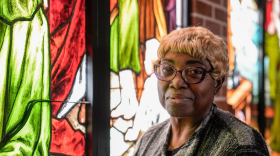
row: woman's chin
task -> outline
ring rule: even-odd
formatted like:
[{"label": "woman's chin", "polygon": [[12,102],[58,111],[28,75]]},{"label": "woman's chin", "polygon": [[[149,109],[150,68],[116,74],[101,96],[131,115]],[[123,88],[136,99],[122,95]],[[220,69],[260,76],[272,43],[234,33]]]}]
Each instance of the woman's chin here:
[{"label": "woman's chin", "polygon": [[167,108],[167,110],[168,114],[172,117],[181,118],[189,117],[192,115],[190,114],[192,113],[188,112],[188,109],[183,107],[184,108],[180,107],[182,108],[178,107],[177,108],[171,107],[173,108]]}]

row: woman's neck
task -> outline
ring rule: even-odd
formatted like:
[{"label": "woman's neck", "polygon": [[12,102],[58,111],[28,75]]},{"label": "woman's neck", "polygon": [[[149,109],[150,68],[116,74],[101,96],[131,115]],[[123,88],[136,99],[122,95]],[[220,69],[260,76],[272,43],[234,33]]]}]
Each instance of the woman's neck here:
[{"label": "woman's neck", "polygon": [[168,150],[172,150],[178,148],[186,142],[191,136],[199,126],[203,120],[203,118],[192,119],[186,118],[180,118],[180,119],[173,117],[170,118],[170,119],[172,127],[171,130],[171,137]]},{"label": "woman's neck", "polygon": [[170,117],[171,127],[171,137],[169,145],[169,150],[172,150],[178,148],[182,145],[192,136],[195,131],[199,126],[205,117],[210,112],[212,105],[211,105],[209,109],[204,112],[201,112],[197,114],[187,117]]}]

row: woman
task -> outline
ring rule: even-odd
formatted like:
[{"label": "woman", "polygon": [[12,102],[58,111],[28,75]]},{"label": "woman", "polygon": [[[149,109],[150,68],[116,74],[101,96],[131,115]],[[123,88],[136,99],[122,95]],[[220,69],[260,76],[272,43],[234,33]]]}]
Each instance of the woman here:
[{"label": "woman", "polygon": [[164,108],[170,115],[170,119],[152,127],[145,133],[137,143],[134,155],[154,156],[161,155],[175,155],[179,156],[184,155],[253,155],[269,155],[265,142],[261,134],[249,126],[239,120],[229,113],[221,110],[213,103],[214,97],[222,86],[228,71],[228,58],[227,47],[221,38],[212,34],[209,30],[201,27],[190,27],[179,30],[175,30],[163,38],[158,49],[158,61],[156,61],[154,71],[158,79],[158,90],[160,102]]}]

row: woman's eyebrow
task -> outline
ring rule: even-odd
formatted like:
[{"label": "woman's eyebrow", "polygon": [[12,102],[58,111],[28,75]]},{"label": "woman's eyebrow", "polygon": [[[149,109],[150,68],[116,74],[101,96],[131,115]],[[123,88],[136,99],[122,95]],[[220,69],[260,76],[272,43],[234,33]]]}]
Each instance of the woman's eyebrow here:
[{"label": "woman's eyebrow", "polygon": [[160,62],[168,62],[174,64],[174,60],[170,59],[163,58]]},{"label": "woman's eyebrow", "polygon": [[195,60],[190,60],[186,62],[186,65],[193,64],[200,64],[206,66],[206,65],[199,61]]}]

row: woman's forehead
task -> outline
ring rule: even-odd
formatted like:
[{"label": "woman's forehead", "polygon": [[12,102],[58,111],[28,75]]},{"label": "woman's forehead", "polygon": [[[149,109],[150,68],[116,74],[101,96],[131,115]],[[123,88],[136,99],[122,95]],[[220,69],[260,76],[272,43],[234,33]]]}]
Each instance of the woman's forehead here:
[{"label": "woman's forehead", "polygon": [[211,65],[209,61],[206,60],[208,59],[202,59],[196,58],[187,53],[180,52],[176,52],[170,51],[168,52],[167,52],[163,58],[162,58],[160,62],[162,63],[167,62],[165,63],[175,64],[180,62],[185,64],[188,65],[203,65],[208,68],[208,66],[211,70]]}]

